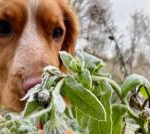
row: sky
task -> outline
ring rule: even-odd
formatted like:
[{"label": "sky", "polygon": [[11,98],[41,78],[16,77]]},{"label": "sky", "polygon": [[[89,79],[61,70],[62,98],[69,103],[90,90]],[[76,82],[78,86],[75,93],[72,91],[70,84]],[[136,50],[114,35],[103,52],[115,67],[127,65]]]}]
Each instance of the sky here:
[{"label": "sky", "polygon": [[[150,15],[150,0],[100,0],[101,4],[103,3],[104,5],[106,4],[107,6],[107,2],[111,2],[112,4],[113,17],[116,25],[119,27],[118,31],[120,31],[124,30],[124,27],[125,29],[127,25],[130,21],[130,17],[132,13],[133,14],[135,10],[143,10],[145,13]],[[87,44],[82,41],[81,40],[82,44]]]},{"label": "sky", "polygon": [[[135,10],[142,10],[148,15],[150,15],[150,0],[109,0],[107,1],[111,1],[112,5],[112,8],[114,20],[116,25],[119,26],[120,31],[124,30],[127,26],[128,23],[129,25],[130,19],[131,14],[133,14]],[[150,48],[144,47],[140,48],[144,50],[142,51],[145,52],[149,53],[150,49]]]},{"label": "sky", "polygon": [[112,9],[114,14],[113,15],[115,21],[117,25],[119,25],[120,28],[125,28],[126,24],[128,24],[130,19],[129,18],[132,13],[136,10],[140,10],[141,9],[146,13],[150,14],[150,0],[110,0],[113,6]]}]

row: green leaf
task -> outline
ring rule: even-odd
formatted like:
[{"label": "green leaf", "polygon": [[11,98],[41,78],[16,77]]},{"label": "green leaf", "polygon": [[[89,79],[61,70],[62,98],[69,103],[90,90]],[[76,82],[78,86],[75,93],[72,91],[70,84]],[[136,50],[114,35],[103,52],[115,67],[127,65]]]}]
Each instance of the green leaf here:
[{"label": "green leaf", "polygon": [[80,61],[76,58],[74,59],[70,62],[69,67],[70,67],[72,71],[77,72],[81,72],[81,68]]},{"label": "green leaf", "polygon": [[63,113],[65,110],[66,106],[64,101],[61,95],[60,94],[61,87],[62,87],[64,83],[64,79],[63,79],[59,81],[55,87],[53,92],[52,90],[53,101],[56,109],[59,113]]},{"label": "green leaf", "polygon": [[104,66],[104,62],[100,59],[96,57],[91,55],[84,52],[77,51],[77,57],[82,61],[80,62],[85,62],[85,66],[89,71],[90,69],[91,73],[94,73],[92,74],[97,73],[98,73],[103,66]]},{"label": "green leaf", "polygon": [[36,119],[37,121],[41,121],[41,120],[45,122],[46,121],[49,119],[49,113],[51,110],[53,106],[53,103],[51,103],[48,107],[44,109],[42,108],[39,109],[35,111],[31,114],[30,118]]},{"label": "green leaf", "polygon": [[89,116],[97,120],[106,120],[106,115],[105,110],[102,104],[101,103],[92,92],[83,87],[81,84],[77,83],[77,82],[73,77],[69,76],[68,75],[65,79],[65,83],[62,89],[63,89],[63,93],[69,100],[73,106],[75,106],[84,113]]},{"label": "green leaf", "polygon": [[[89,121],[89,134],[103,134],[103,133],[100,132],[100,121],[94,120],[94,119],[90,119],[90,121]],[[106,131],[104,130],[104,131]],[[104,134],[105,134],[105,133]]]},{"label": "green leaf", "polygon": [[53,93],[53,98],[54,104],[56,108],[59,113],[63,113],[65,110],[66,106],[64,101],[60,94],[57,94]]},{"label": "green leaf", "polygon": [[109,78],[100,76],[94,76],[92,77],[94,81],[98,82],[104,80],[108,82],[111,86],[114,91],[121,100],[122,98],[121,94],[122,96],[121,92],[121,88],[120,87],[116,82]]},{"label": "green leaf", "polygon": [[99,85],[100,94],[99,95],[100,97],[99,98],[103,105],[105,109],[107,116],[106,121],[99,121],[92,119],[90,119],[89,126],[89,133],[92,134],[111,134],[112,132],[112,109],[111,104],[110,100],[111,102],[112,90],[113,90],[111,86],[110,87],[109,83],[103,80],[103,81],[100,82]]},{"label": "green leaf", "polygon": [[79,81],[85,88],[90,89],[92,86],[92,78],[90,73],[89,70],[85,69],[83,69],[81,73],[78,74],[78,79]]},{"label": "green leaf", "polygon": [[86,129],[86,128],[88,125],[89,117],[78,109],[77,107],[76,109],[76,117],[78,122],[81,129]]},{"label": "green leaf", "polygon": [[57,83],[55,83],[58,78],[58,76],[52,76],[50,77],[49,77],[45,86],[46,89],[50,90],[50,88],[56,84]]},{"label": "green leaf", "polygon": [[102,91],[104,95],[101,95],[100,101],[101,101],[105,109],[107,116],[106,120],[108,121],[103,122],[105,121],[100,121],[99,126],[100,124],[100,132],[101,134],[105,133],[106,134],[110,134],[112,130],[112,114],[111,107],[112,109],[111,104],[111,98],[113,89],[112,88],[109,84],[109,83],[105,81],[101,81],[100,83],[101,91]]},{"label": "green leaf", "polygon": [[128,76],[123,84],[122,91],[122,97],[125,98],[128,94],[129,92],[133,90],[137,87],[143,85],[146,87],[147,87],[149,95],[150,93],[150,84],[148,80],[142,76],[140,75],[135,74]]},{"label": "green leaf", "polygon": [[117,104],[118,105],[113,105],[112,110],[112,120],[113,124],[112,129],[112,134],[122,134],[123,124],[123,118],[127,112],[128,110],[126,106],[125,105]]},{"label": "green leaf", "polygon": [[140,92],[147,100],[148,96],[147,91],[146,90],[144,86],[143,85],[140,89]]},{"label": "green leaf", "polygon": [[34,98],[34,95],[42,90],[40,84],[37,85],[33,88],[30,89],[24,97],[19,100],[24,101],[30,98]]},{"label": "green leaf", "polygon": [[31,115],[32,114],[36,111],[36,110],[41,109],[42,106],[40,104],[33,100],[34,101],[28,101],[26,105],[24,110],[23,115],[24,118]]},{"label": "green leaf", "polygon": [[60,56],[61,59],[64,64],[64,65],[68,66],[70,62],[74,59],[71,55],[64,51],[60,51],[62,52],[59,52]]},{"label": "green leaf", "polygon": [[60,57],[64,65],[70,70],[76,72],[77,70],[77,64],[75,58],[71,56],[71,55],[64,51],[60,51],[62,52],[58,52],[60,53]]},{"label": "green leaf", "polygon": [[47,66],[46,66],[43,71],[48,74],[56,75],[57,76],[61,74],[60,70],[57,68],[51,65]]}]

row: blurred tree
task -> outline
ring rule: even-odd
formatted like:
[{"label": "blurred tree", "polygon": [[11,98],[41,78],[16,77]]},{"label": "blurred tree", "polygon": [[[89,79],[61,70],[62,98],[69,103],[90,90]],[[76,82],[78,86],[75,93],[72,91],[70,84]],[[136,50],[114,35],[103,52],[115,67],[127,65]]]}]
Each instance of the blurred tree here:
[{"label": "blurred tree", "polygon": [[77,48],[82,49],[106,61],[108,65],[108,66],[107,70],[111,66],[110,72],[113,74],[119,74],[119,79],[124,79],[128,74],[133,73],[140,73],[143,75],[147,76],[148,67],[146,65],[146,71],[143,72],[143,65],[138,66],[139,60],[142,59],[144,64],[147,62],[149,66],[150,60],[149,61],[143,55],[143,53],[147,53],[144,50],[145,46],[150,46],[150,18],[147,14],[146,16],[142,11],[136,11],[131,17],[131,22],[128,26],[128,28],[123,31],[119,32],[117,31],[119,31],[118,27],[114,24],[113,16],[111,8],[112,4],[109,0],[106,1],[102,0],[72,0],[72,2],[76,9],[81,23],[81,34],[79,39]]},{"label": "blurred tree", "polygon": [[[108,60],[114,56],[112,55],[116,55],[112,51],[116,50],[117,59],[117,63],[119,60],[120,64],[120,68],[124,73],[125,77],[128,73],[127,72],[126,66],[123,55],[122,54],[121,46],[120,37],[117,37],[117,31],[116,26],[115,26],[113,21],[111,8],[111,4],[109,1],[95,0],[72,0],[72,1],[78,12],[81,23],[81,34],[80,39],[78,45],[80,47],[82,46],[83,49],[88,52],[94,55],[104,59],[104,60]],[[108,50],[111,51],[111,53],[112,54],[107,54]],[[83,42],[84,44],[84,45],[82,44]],[[84,43],[83,41],[84,39]],[[105,52],[106,50],[106,54]]]},{"label": "blurred tree", "polygon": [[108,30],[105,25],[107,24],[105,23],[111,20],[109,8],[109,3],[101,0],[72,0],[73,3],[76,8],[79,15],[80,20],[82,29],[81,30],[81,34],[80,38],[81,40],[85,40],[84,49],[87,49],[88,51],[93,52],[97,55],[99,55],[100,52],[103,47],[109,44],[108,34]]},{"label": "blurred tree", "polygon": [[141,11],[135,11],[135,12],[131,17],[131,22],[128,27],[129,35],[130,38],[129,39],[130,46],[126,52],[127,56],[127,63],[129,66],[130,73],[133,73],[134,65],[135,64],[137,63],[138,57],[142,52],[143,54],[142,48],[146,47],[148,45],[150,46],[150,16],[146,15]]}]

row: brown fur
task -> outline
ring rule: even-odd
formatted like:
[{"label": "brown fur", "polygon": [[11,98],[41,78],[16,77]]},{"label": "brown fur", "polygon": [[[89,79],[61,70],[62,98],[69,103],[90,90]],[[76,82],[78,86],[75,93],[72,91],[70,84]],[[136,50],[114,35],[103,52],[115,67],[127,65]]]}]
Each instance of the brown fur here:
[{"label": "brown fur", "polygon": [[[58,54],[60,50],[64,50],[70,53],[74,52],[75,43],[78,35],[78,20],[74,12],[70,6],[67,0],[0,0],[0,20],[3,19],[7,20],[11,23],[12,29],[12,35],[7,37],[0,37],[0,103],[4,105],[9,109],[17,112],[21,111],[24,107],[25,102],[21,102],[20,99],[27,93],[23,89],[23,84],[24,80],[33,77],[41,77],[43,67],[50,64],[58,67],[63,68],[61,65]],[[57,27],[61,27],[65,31],[63,37],[56,41],[51,37],[53,30]]]}]

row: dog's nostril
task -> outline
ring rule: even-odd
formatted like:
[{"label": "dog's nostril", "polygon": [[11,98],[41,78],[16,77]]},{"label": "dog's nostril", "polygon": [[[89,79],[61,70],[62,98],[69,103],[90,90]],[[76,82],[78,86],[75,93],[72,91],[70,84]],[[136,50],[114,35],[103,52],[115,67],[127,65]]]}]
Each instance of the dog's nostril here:
[{"label": "dog's nostril", "polygon": [[26,79],[25,79],[23,83],[23,88],[26,92],[30,89],[34,87],[36,85],[41,83],[41,78],[39,77],[31,77]]}]

